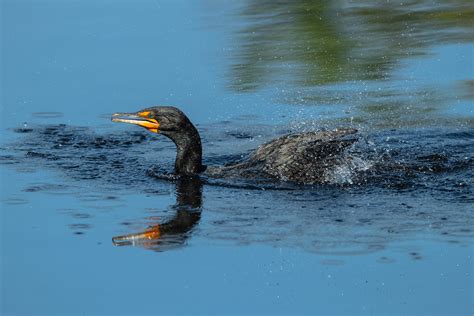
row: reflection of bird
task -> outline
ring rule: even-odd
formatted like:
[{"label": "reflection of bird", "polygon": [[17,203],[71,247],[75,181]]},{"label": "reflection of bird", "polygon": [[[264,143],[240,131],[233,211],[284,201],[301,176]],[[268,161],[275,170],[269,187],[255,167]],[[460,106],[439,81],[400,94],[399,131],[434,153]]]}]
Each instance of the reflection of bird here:
[{"label": "reflection of bird", "polygon": [[202,182],[199,177],[184,177],[177,180],[176,187],[176,203],[174,206],[176,213],[172,219],[166,222],[149,227],[147,230],[122,236],[116,236],[112,238],[113,243],[118,246],[129,245],[138,245],[155,250],[164,250],[182,245],[189,236],[189,234],[199,221],[201,216],[202,200]]},{"label": "reflection of bird", "polygon": [[175,163],[175,175],[193,175],[204,173],[211,177],[254,178],[273,179],[308,184],[321,183],[326,182],[325,171],[342,163],[344,149],[353,144],[357,140],[343,138],[345,136],[356,133],[356,129],[340,129],[332,131],[308,132],[283,136],[260,146],[247,160],[236,164],[219,167],[206,167],[202,165],[202,150],[201,141],[198,131],[183,112],[174,107],[158,106],[145,109],[136,113],[117,113],[113,115],[112,121],[130,123],[144,127],[153,133],[160,133],[168,137],[176,144],[177,152]]}]

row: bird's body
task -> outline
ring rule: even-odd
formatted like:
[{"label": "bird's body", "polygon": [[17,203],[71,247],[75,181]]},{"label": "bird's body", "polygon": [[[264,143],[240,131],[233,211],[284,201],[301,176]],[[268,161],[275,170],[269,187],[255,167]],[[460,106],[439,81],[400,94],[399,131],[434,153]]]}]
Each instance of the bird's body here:
[{"label": "bird's body", "polygon": [[131,123],[142,126],[153,132],[163,134],[172,140],[177,145],[177,154],[175,164],[175,175],[180,176],[193,176],[203,173],[207,176],[221,178],[244,178],[267,179],[281,181],[290,181],[305,184],[327,183],[326,171],[342,163],[345,149],[357,140],[346,136],[355,134],[358,130],[346,128],[330,131],[308,132],[283,136],[260,146],[245,160],[235,164],[216,167],[212,166],[208,167],[202,165],[202,148],[199,134],[194,126],[182,111],[174,107],[164,107],[158,106],[145,109],[133,114],[125,114],[117,113],[112,117],[112,121]]},{"label": "bird's body", "polygon": [[289,181],[307,184],[323,183],[327,181],[325,176],[328,170],[341,163],[342,155],[345,149],[356,141],[355,139],[346,139],[343,137],[358,132],[354,129],[340,129],[331,131],[310,132],[286,135],[273,140],[260,146],[246,159],[242,162],[226,166],[218,167],[208,167],[205,173],[211,177],[244,178],[274,179],[281,181]]}]

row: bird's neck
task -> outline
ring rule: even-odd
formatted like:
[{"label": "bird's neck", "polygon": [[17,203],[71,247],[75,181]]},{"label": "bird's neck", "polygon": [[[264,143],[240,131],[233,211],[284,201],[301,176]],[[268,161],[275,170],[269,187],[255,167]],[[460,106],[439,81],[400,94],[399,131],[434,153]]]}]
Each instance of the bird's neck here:
[{"label": "bird's neck", "polygon": [[177,147],[177,153],[175,163],[175,173],[178,175],[195,175],[201,172],[205,169],[202,164],[202,149],[201,140],[198,132],[194,126],[191,123],[184,131],[184,133],[173,139]]}]

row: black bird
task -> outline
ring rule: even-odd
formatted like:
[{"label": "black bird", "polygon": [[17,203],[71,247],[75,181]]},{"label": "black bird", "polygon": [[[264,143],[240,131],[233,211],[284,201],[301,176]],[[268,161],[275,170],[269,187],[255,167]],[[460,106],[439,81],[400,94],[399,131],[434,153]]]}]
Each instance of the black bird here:
[{"label": "black bird", "polygon": [[112,116],[112,122],[122,122],[135,124],[143,127],[154,133],[159,133],[171,139],[177,147],[177,152],[174,171],[176,176],[205,174],[210,177],[221,178],[249,178],[288,181],[304,184],[328,183],[327,175],[328,171],[344,163],[344,150],[355,142],[355,138],[346,138],[345,136],[353,134],[358,131],[350,128],[337,129],[332,131],[309,132],[285,135],[260,146],[246,160],[239,163],[220,167],[207,167],[202,164],[202,148],[201,139],[197,130],[185,114],[176,107],[166,106],[156,106],[147,108],[136,113],[117,113]]}]

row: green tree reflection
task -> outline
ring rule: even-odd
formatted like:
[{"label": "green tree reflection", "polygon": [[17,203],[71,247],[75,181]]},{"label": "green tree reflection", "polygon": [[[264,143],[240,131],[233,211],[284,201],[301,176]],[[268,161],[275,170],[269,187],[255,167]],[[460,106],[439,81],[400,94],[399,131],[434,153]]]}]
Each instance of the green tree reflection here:
[{"label": "green tree reflection", "polygon": [[474,35],[471,28],[474,24],[474,8],[471,1],[440,1],[434,4],[426,1],[316,1],[303,0],[282,1],[250,1],[241,13],[248,25],[239,32],[239,47],[232,71],[232,88],[239,90],[253,90],[275,81],[282,80],[278,75],[285,77],[284,79],[306,85],[316,85],[351,80],[377,80],[387,78],[397,62],[401,59],[424,53],[426,46],[447,42],[473,41]]},{"label": "green tree reflection", "polygon": [[[405,1],[318,1],[300,0],[282,1],[261,0],[247,2],[240,13],[245,25],[239,31],[230,75],[229,87],[236,92],[254,92],[273,86],[284,87],[290,91],[279,98],[286,103],[309,104],[343,102],[355,91],[346,94],[340,90],[341,84],[357,82],[372,85],[358,91],[368,100],[363,104],[357,105],[359,109],[368,112],[392,114],[406,101],[403,96],[407,92],[386,83],[391,81],[404,60],[416,58],[430,53],[430,48],[438,44],[474,42],[474,3],[468,0],[446,1],[423,1],[419,0]],[[443,102],[443,96],[433,87],[425,87],[412,93],[417,102],[430,102],[431,106],[424,106],[420,111],[429,112]],[[327,89],[324,95],[320,90],[323,86]],[[380,90],[380,83],[388,85]],[[327,92],[332,89],[338,93]]]}]

